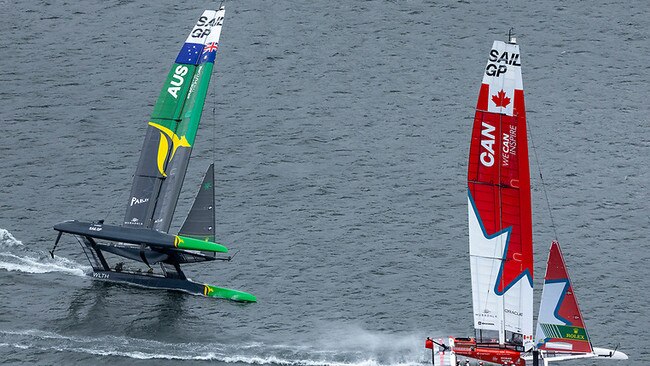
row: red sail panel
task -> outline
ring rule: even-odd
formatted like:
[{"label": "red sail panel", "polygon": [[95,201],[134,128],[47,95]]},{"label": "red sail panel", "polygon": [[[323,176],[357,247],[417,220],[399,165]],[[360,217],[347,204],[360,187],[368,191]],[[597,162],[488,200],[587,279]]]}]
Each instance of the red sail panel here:
[{"label": "red sail panel", "polygon": [[551,248],[546,271],[545,281],[557,282],[558,281],[563,281],[567,282],[567,287],[564,293],[563,301],[562,302],[557,310],[558,315],[565,319],[570,319],[571,325],[575,326],[584,327],[583,319],[574,294],[569,276],[566,267],[561,250],[557,241],[553,241]]},{"label": "red sail panel", "polygon": [[491,235],[507,228],[511,228],[506,256],[501,280],[498,284],[497,292],[501,293],[528,270],[532,280],[533,268],[531,199],[526,125],[523,90],[514,90],[515,115],[511,116],[483,111],[478,108],[488,102],[488,85],[482,84],[481,91],[473,126],[468,173],[468,187],[487,234]]}]

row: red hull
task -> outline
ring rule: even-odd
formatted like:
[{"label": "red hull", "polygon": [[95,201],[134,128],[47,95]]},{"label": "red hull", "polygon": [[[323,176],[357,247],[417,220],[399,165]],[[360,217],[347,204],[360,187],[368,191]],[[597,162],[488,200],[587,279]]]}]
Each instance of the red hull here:
[{"label": "red hull", "polygon": [[525,366],[525,360],[521,358],[521,352],[516,350],[514,344],[513,346],[485,343],[477,344],[474,338],[466,339],[454,339],[454,345],[451,350],[458,356],[462,356],[474,359],[501,365],[508,365]]}]

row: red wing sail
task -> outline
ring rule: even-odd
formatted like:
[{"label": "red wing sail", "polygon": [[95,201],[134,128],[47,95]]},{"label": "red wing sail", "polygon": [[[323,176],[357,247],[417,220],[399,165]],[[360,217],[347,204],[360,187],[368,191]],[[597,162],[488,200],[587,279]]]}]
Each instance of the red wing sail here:
[{"label": "red wing sail", "polygon": [[533,270],[531,201],[524,95],[518,45],[495,41],[489,55],[480,90],[473,126],[468,169],[468,194],[470,225],[470,249],[475,329],[500,330],[500,341],[504,342],[504,330],[522,334],[526,342],[532,342],[533,318],[532,290]]},{"label": "red wing sail", "polygon": [[536,338],[539,349],[553,351],[571,353],[589,353],[593,351],[571,283],[558,241],[553,241],[549,255],[542,298],[540,306]]}]

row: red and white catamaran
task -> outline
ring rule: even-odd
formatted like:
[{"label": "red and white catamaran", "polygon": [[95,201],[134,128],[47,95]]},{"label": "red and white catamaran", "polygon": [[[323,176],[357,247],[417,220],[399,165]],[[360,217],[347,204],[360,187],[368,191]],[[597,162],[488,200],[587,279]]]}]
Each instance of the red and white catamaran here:
[{"label": "red and white catamaran", "polygon": [[536,364],[576,358],[603,357],[614,359],[627,359],[626,355],[619,351],[592,347],[567,273],[558,243],[554,241],[551,247],[535,339],[533,335],[533,257],[531,195],[525,108],[519,47],[512,36],[508,42],[495,41],[489,53],[477,104],[470,147],[468,173],[468,198],[470,259],[475,336],[470,338],[450,337],[447,345],[427,339],[426,346],[433,349],[435,344],[444,352],[449,352],[452,366],[462,357],[502,365],[525,366],[527,361]]}]

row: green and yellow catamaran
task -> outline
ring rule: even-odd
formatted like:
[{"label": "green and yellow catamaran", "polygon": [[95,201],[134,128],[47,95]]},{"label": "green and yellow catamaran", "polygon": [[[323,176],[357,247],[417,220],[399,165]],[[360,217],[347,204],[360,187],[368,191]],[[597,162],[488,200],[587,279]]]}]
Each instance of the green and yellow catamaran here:
[{"label": "green and yellow catamaran", "polygon": [[[177,235],[168,234],[195,140],[218,48],[225,10],[222,6],[218,11],[205,10],[192,29],[169,72],[148,124],[144,142],[126,207],[125,219],[121,225],[107,225],[101,220],[97,222],[67,221],[55,225],[54,229],[59,232],[56,240],[55,249],[63,233],[75,235],[79,241],[93,268],[92,277],[100,279],[128,283],[148,287],[183,291],[196,294],[245,302],[256,302],[256,297],[248,293],[194,282],[186,278],[180,266],[184,264],[218,260],[229,260],[230,257],[219,257],[216,253],[228,253],[228,248],[215,242],[214,188],[214,167],[210,164],[189,214]],[[121,261],[111,266],[105,253],[146,265],[145,270],[128,270]]]}]

